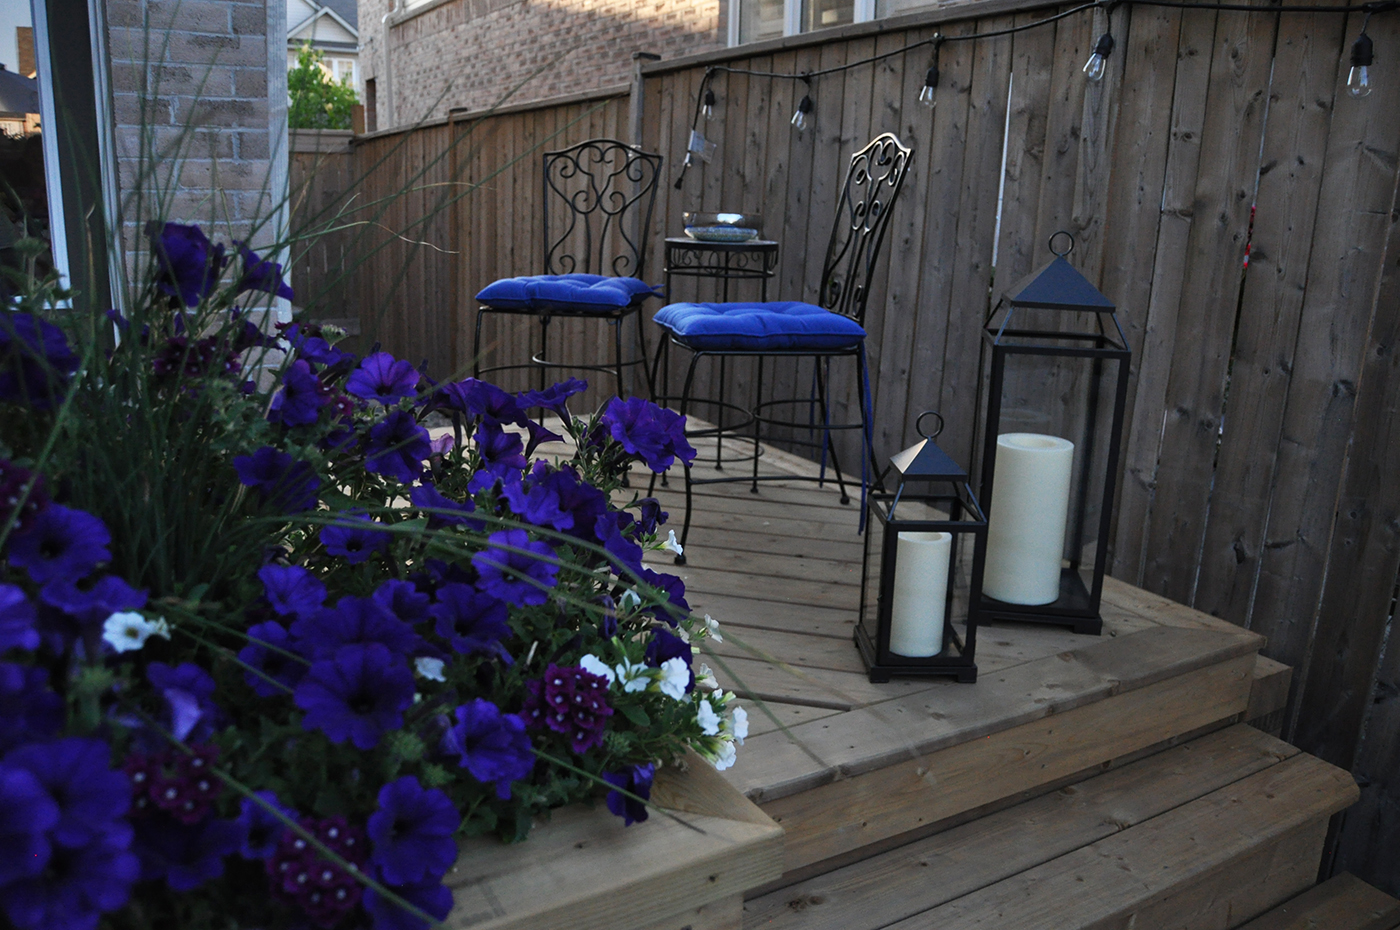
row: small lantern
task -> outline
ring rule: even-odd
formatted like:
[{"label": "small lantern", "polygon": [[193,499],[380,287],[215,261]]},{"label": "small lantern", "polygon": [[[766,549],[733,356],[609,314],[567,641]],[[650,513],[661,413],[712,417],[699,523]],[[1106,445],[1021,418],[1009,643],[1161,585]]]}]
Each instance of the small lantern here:
[{"label": "small lantern", "polygon": [[[1106,565],[1128,383],[1130,351],[1111,302],[1066,260],[1075,242],[1067,232],[1052,235],[1049,246],[1055,257],[1044,267],[1007,291],[990,315],[984,331],[984,348],[990,355],[988,389],[984,404],[980,498],[989,520],[986,566],[981,595],[981,618],[1068,625],[1078,633],[1101,634],[1100,604]],[[1054,248],[1063,236],[1063,252]]]},{"label": "small lantern", "polygon": [[[974,660],[978,605],[988,524],[969,486],[967,474],[932,441],[942,429],[942,417],[929,410],[915,424],[924,440],[891,458],[891,467],[899,476],[895,492],[872,492],[868,496],[859,621],[854,636],[872,682],[888,682],[893,675],[955,676],[959,682],[974,683],[978,672]],[[931,436],[922,431],[922,423],[929,415],[938,419],[938,428]]]}]

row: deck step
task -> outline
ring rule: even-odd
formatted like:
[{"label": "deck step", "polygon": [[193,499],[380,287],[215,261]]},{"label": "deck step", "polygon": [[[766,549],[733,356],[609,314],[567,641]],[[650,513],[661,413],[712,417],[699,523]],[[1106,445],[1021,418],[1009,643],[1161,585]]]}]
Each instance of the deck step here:
[{"label": "deck step", "polygon": [[1354,801],[1357,791],[1348,774],[1246,725],[1236,725],[920,840],[755,898],[745,903],[745,928],[808,930],[956,930],[975,927],[1002,930],[1094,930],[1123,927],[1226,930],[1295,895],[1314,883],[1328,818]]},{"label": "deck step", "polygon": [[1240,930],[1393,930],[1400,925],[1400,900],[1372,887],[1349,873],[1343,873],[1309,890],[1243,926]]}]

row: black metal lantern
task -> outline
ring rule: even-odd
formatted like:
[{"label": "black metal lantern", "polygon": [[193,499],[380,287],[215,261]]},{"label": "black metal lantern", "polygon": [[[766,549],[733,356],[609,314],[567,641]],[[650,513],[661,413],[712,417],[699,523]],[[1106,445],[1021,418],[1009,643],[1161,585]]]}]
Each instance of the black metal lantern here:
[{"label": "black metal lantern", "polygon": [[[1005,293],[989,317],[984,332],[984,350],[990,354],[988,390],[983,407],[983,440],[979,496],[989,519],[987,554],[981,597],[981,617],[1072,626],[1077,633],[1101,634],[1100,605],[1106,564],[1128,382],[1130,351],[1111,302],[1065,259],[1075,244],[1072,236],[1061,231],[1050,238],[1053,260]],[[1061,237],[1069,240],[1061,252],[1054,245]]]},{"label": "black metal lantern", "polygon": [[[968,484],[968,475],[932,441],[942,429],[942,417],[932,411],[923,413],[915,424],[924,440],[891,458],[891,469],[900,476],[894,492],[873,492],[868,495],[859,620],[854,636],[872,682],[888,682],[893,675],[954,676],[962,683],[976,682],[975,647],[978,607],[988,524]],[[938,429],[930,436],[920,426],[929,415],[938,419]]]}]

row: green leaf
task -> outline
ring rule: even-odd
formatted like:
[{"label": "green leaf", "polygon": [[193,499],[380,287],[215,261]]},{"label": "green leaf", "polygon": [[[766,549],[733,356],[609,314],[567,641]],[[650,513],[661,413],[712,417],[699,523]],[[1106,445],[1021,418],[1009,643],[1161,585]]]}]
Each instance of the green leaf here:
[{"label": "green leaf", "polygon": [[636,705],[620,705],[617,709],[621,711],[631,723],[641,728],[645,728],[649,727],[651,722],[649,717],[641,707]]}]

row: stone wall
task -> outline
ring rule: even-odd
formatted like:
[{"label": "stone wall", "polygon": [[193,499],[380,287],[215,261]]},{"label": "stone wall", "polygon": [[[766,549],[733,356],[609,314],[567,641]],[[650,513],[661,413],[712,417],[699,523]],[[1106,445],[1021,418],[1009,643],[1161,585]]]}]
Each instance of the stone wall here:
[{"label": "stone wall", "polygon": [[[197,223],[224,237],[248,237],[268,243],[275,236],[269,218],[276,215],[285,190],[285,70],[269,71],[270,50],[269,23],[285,30],[282,0],[107,0],[108,50],[110,56],[115,150],[128,243],[138,238],[139,225],[152,216]],[[284,59],[285,36],[271,36],[279,64]]]},{"label": "stone wall", "polygon": [[630,80],[633,51],[652,52],[668,59],[719,48],[726,43],[728,0],[434,0],[402,12],[403,0],[360,0],[361,60],[366,80],[373,80],[378,130],[444,117],[450,108],[485,109],[502,102],[519,103],[584,92]]}]

